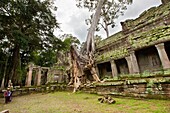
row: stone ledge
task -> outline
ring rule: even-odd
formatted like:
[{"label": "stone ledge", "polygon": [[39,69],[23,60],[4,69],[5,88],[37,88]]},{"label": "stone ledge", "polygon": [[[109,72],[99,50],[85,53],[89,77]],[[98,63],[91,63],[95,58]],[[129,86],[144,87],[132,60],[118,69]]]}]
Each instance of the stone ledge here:
[{"label": "stone ledge", "polygon": [[0,112],[1,113],[9,113],[9,110],[4,110]]}]

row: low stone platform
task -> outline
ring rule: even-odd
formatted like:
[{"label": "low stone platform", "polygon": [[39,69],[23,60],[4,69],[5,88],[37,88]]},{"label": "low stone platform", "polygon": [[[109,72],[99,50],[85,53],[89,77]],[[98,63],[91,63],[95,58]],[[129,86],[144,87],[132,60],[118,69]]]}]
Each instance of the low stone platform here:
[{"label": "low stone platform", "polygon": [[89,87],[85,87],[81,88],[82,90],[82,91],[90,93],[96,93],[100,95],[106,95],[123,96],[127,96],[141,98],[147,98],[164,99],[170,99],[170,75],[166,75],[160,76],[161,75],[151,76],[142,77],[135,75],[137,76],[129,77],[130,78],[126,77],[117,79],[109,79],[104,82],[94,84]]}]

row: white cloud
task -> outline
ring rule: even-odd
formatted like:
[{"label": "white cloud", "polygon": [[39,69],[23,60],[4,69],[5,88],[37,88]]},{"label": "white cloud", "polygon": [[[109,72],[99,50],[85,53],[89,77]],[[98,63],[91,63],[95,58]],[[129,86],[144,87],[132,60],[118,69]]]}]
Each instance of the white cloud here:
[{"label": "white cloud", "polygon": [[75,34],[81,41],[85,41],[84,40],[86,36],[88,27],[85,25],[85,19],[89,17],[88,13],[84,10],[80,9],[80,11],[76,11],[75,13],[70,16],[70,18],[71,18],[67,24],[68,25],[72,26],[71,30],[73,34]]},{"label": "white cloud", "polygon": [[57,15],[57,19],[60,24],[61,22],[60,26],[62,31],[59,30],[55,31],[56,36],[57,35],[62,34],[72,34],[72,35],[77,37],[81,41],[85,41],[86,36],[87,32],[87,28],[88,28],[85,23],[85,19],[89,17],[89,12],[85,9],[80,9],[76,7],[76,2],[73,0],[74,1],[68,0],[56,0],[56,5],[58,8],[57,14],[55,15]]},{"label": "white cloud", "polygon": [[[59,23],[61,23],[60,27],[61,25],[62,32],[58,30],[56,31],[55,32],[56,35],[63,34],[71,34],[74,36],[75,36],[80,39],[81,42],[86,40],[87,33],[87,29],[88,27],[85,23],[85,18],[86,20],[89,16],[89,14],[88,10],[82,9],[77,8],[75,0],[56,0],[56,5],[58,8],[57,14],[57,19]],[[129,6],[128,7],[127,11],[125,11],[125,15],[117,19],[116,22],[117,23],[115,28],[110,30],[110,34],[112,34],[121,30],[120,22],[123,21],[125,21],[127,19],[134,19],[138,17],[143,11],[148,9],[153,6],[157,6],[161,4],[161,1],[159,0],[134,0],[133,4]],[[101,31],[99,32],[95,33],[102,36],[102,37],[106,37],[105,32]]]}]

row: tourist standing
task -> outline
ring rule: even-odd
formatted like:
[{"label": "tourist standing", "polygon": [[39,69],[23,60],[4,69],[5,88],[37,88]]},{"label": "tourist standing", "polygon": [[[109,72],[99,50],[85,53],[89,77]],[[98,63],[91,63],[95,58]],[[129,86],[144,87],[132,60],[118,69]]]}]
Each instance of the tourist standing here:
[{"label": "tourist standing", "polygon": [[10,103],[10,99],[11,93],[10,88],[6,88],[8,89],[4,92],[5,101],[6,105],[9,101]]}]

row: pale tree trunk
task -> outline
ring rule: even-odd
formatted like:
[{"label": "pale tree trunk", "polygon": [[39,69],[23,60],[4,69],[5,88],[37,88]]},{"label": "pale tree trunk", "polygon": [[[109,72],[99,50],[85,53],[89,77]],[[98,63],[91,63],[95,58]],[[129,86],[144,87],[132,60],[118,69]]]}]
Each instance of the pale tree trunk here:
[{"label": "pale tree trunk", "polygon": [[2,89],[6,88],[4,87],[5,79],[6,72],[8,60],[8,56],[5,62],[5,65],[4,70],[3,77],[1,85],[1,89]]},{"label": "pale tree trunk", "polygon": [[97,82],[100,82],[100,80],[98,76],[95,68],[94,67],[94,63],[93,54],[91,54],[93,53],[89,54],[89,64],[88,64],[90,67],[90,71],[94,80]]},{"label": "pale tree trunk", "polygon": [[74,46],[71,46],[70,52],[71,62],[72,66],[71,67],[71,75],[72,73],[70,81],[68,85],[69,85],[73,84],[74,89],[73,92],[77,92],[76,91],[79,87],[81,84],[79,76],[80,77],[81,74],[82,76],[81,69],[79,62],[81,61],[79,61],[77,52]]},{"label": "pale tree trunk", "polygon": [[86,43],[86,53],[89,58],[89,62],[88,66],[89,64],[91,68],[90,67],[90,71],[95,81],[97,81],[97,82],[101,80],[99,78],[94,67],[94,54],[95,48],[94,35],[96,27],[100,18],[101,10],[105,0],[99,0],[96,11],[93,17],[91,26],[88,33]]},{"label": "pale tree trunk", "polygon": [[[93,60],[94,56],[95,46],[94,39],[94,35],[96,27],[100,18],[101,11],[103,4],[105,0],[99,0],[96,11],[93,17],[91,26],[88,33],[86,43],[84,47],[85,50],[82,50],[86,52],[85,55],[85,56],[87,55],[88,59],[87,57],[88,61],[87,59],[88,64],[85,65],[89,65],[89,69],[92,75],[92,76],[96,82],[100,81],[99,77],[98,76],[94,67],[94,58]],[[73,92],[76,92],[77,88],[81,85],[81,80],[80,82],[79,74],[82,74],[81,66],[80,66],[79,62],[81,62],[78,57],[82,56],[78,54],[77,53],[77,52],[74,47],[71,46],[71,52],[70,50],[72,62],[72,71],[73,75],[72,76],[74,77],[72,77],[74,89]],[[72,82],[71,80],[70,83]]]},{"label": "pale tree trunk", "polygon": [[105,0],[99,0],[99,3],[98,3],[96,11],[93,17],[91,26],[88,33],[86,43],[86,47],[87,55],[90,51],[94,52],[95,51],[94,40],[94,35],[96,27],[100,18],[101,11],[104,1]]},{"label": "pale tree trunk", "polygon": [[74,60],[73,63],[73,69],[74,81],[74,85],[73,83],[74,87],[73,93],[76,92],[76,91],[79,87],[81,83],[80,82],[80,81],[78,74],[79,74],[78,70],[79,72],[76,60]]}]

